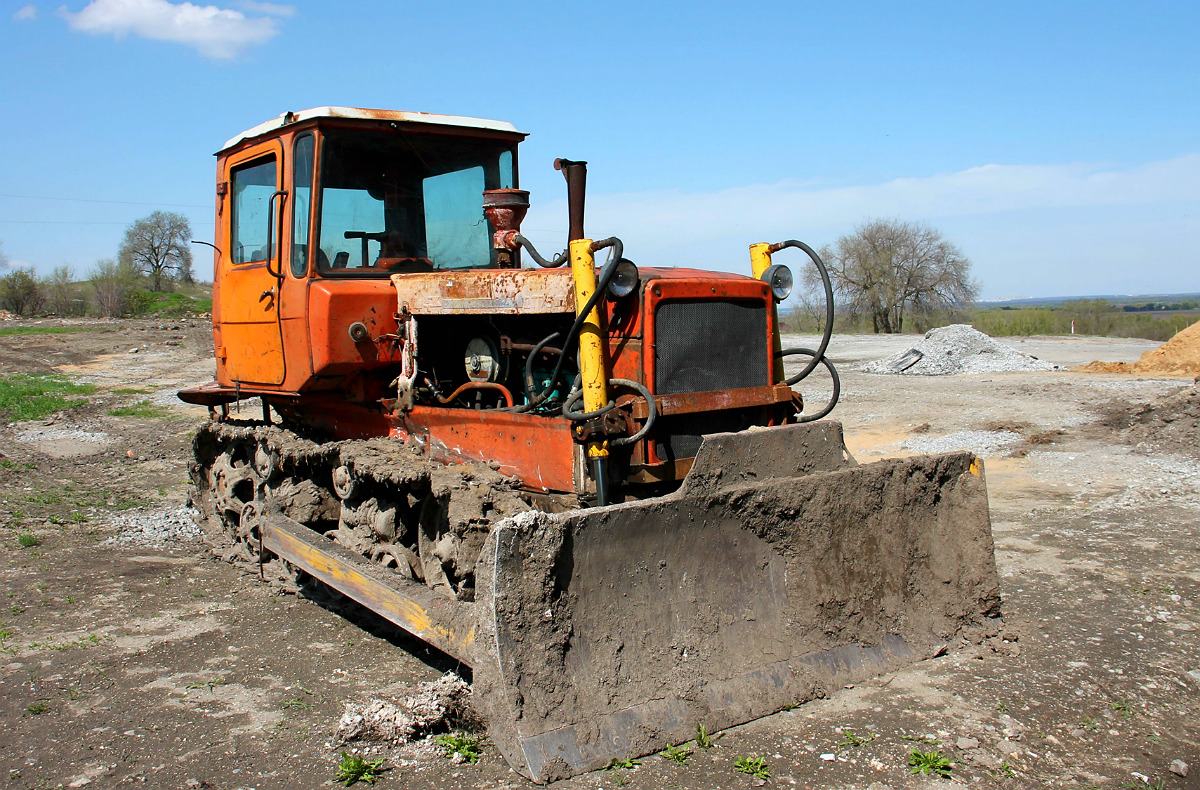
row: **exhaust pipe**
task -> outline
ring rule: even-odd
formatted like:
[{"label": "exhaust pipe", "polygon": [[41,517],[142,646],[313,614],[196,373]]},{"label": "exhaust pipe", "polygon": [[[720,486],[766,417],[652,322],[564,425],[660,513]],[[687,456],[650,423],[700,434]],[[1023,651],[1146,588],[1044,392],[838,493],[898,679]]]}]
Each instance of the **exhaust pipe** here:
[{"label": "exhaust pipe", "polygon": [[568,187],[569,241],[587,238],[584,231],[584,222],[586,179],[586,161],[574,161],[563,158],[557,158],[554,163],[555,169],[563,172]]}]

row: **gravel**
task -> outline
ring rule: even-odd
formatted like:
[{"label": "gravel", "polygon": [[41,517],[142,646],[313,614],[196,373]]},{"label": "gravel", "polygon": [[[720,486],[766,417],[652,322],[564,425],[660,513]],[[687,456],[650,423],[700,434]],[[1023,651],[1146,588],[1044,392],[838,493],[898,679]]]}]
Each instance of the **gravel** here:
[{"label": "gravel", "polygon": [[198,512],[192,508],[184,506],[179,508],[154,510],[140,509],[128,511],[113,518],[109,523],[119,531],[104,542],[109,545],[123,546],[162,547],[199,540],[202,534],[197,522]]},{"label": "gravel", "polygon": [[954,324],[931,330],[913,347],[887,358],[866,363],[860,367],[863,372],[881,374],[929,375],[948,375],[966,373],[989,373],[1057,370],[1056,366],[1003,344],[965,324]]},{"label": "gravel", "polygon": [[1023,439],[1022,434],[1012,431],[961,431],[938,437],[915,437],[905,440],[902,444],[903,449],[922,454],[939,454],[962,450],[973,452],[980,455],[992,454],[1020,443]]}]

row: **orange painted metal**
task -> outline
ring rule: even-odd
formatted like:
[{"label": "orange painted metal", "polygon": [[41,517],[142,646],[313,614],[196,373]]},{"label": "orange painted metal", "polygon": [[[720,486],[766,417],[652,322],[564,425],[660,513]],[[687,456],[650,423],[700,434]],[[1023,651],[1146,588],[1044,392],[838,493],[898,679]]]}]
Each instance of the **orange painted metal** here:
[{"label": "orange painted metal", "polygon": [[[278,385],[284,383],[285,369],[279,310],[280,300],[279,281],[273,272],[278,272],[281,249],[276,243],[272,261],[264,259],[234,264],[232,257],[232,196],[227,188],[218,191],[216,245],[220,251],[215,260],[213,318],[215,331],[218,382],[232,386],[243,384]],[[219,161],[218,182],[225,185],[231,183],[233,169],[259,161],[273,161],[276,169],[276,191],[282,187],[283,149],[279,140],[269,140],[246,148]]]},{"label": "orange painted metal", "polygon": [[400,310],[414,315],[557,314],[571,314],[574,310],[574,296],[570,271],[566,269],[492,269],[396,274],[391,277]]},{"label": "orange painted metal", "polygon": [[[298,340],[309,346],[312,375],[317,377],[338,376],[400,363],[400,353],[397,345],[387,336],[394,336],[398,328],[396,317],[396,293],[390,281],[377,279],[317,279],[310,280],[308,291],[308,331],[303,338],[288,338],[289,343]],[[357,343],[349,336],[349,328],[355,321],[366,325],[371,340]]]},{"label": "orange painted metal", "polygon": [[409,412],[396,415],[394,435],[401,439],[412,437],[423,443],[426,453],[434,460],[450,463],[480,461],[495,464],[503,474],[517,476],[525,487],[534,490],[565,492],[574,491],[573,466],[574,445],[567,421],[557,418],[493,411],[478,411],[467,409],[447,409],[417,406]]}]

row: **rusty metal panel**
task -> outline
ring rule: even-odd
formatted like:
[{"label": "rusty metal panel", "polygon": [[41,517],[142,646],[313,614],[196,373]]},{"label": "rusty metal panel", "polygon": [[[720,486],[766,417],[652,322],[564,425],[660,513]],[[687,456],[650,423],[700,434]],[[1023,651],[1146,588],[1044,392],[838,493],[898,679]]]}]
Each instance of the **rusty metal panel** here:
[{"label": "rusty metal panel", "polygon": [[570,314],[574,312],[574,296],[570,273],[567,269],[544,270],[449,270],[425,273],[395,274],[390,278],[397,292],[399,311],[417,315],[484,314]]},{"label": "rusty metal panel", "polygon": [[[675,414],[706,413],[714,411],[759,406],[767,406],[790,401],[792,397],[791,389],[786,384],[729,390],[683,393],[659,396],[655,398],[658,413],[665,416]],[[642,397],[632,401],[632,414],[637,419],[644,420],[649,416],[646,402]]]}]

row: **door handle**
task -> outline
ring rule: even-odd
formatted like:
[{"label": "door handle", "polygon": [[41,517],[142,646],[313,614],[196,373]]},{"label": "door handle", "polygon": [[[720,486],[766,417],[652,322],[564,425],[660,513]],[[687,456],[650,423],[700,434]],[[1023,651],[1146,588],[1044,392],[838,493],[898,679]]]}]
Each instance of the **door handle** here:
[{"label": "door handle", "polygon": [[266,299],[271,299],[271,304],[268,304],[265,309],[270,309],[274,301],[275,293],[273,288],[263,291],[259,298],[257,302],[262,303]]}]

